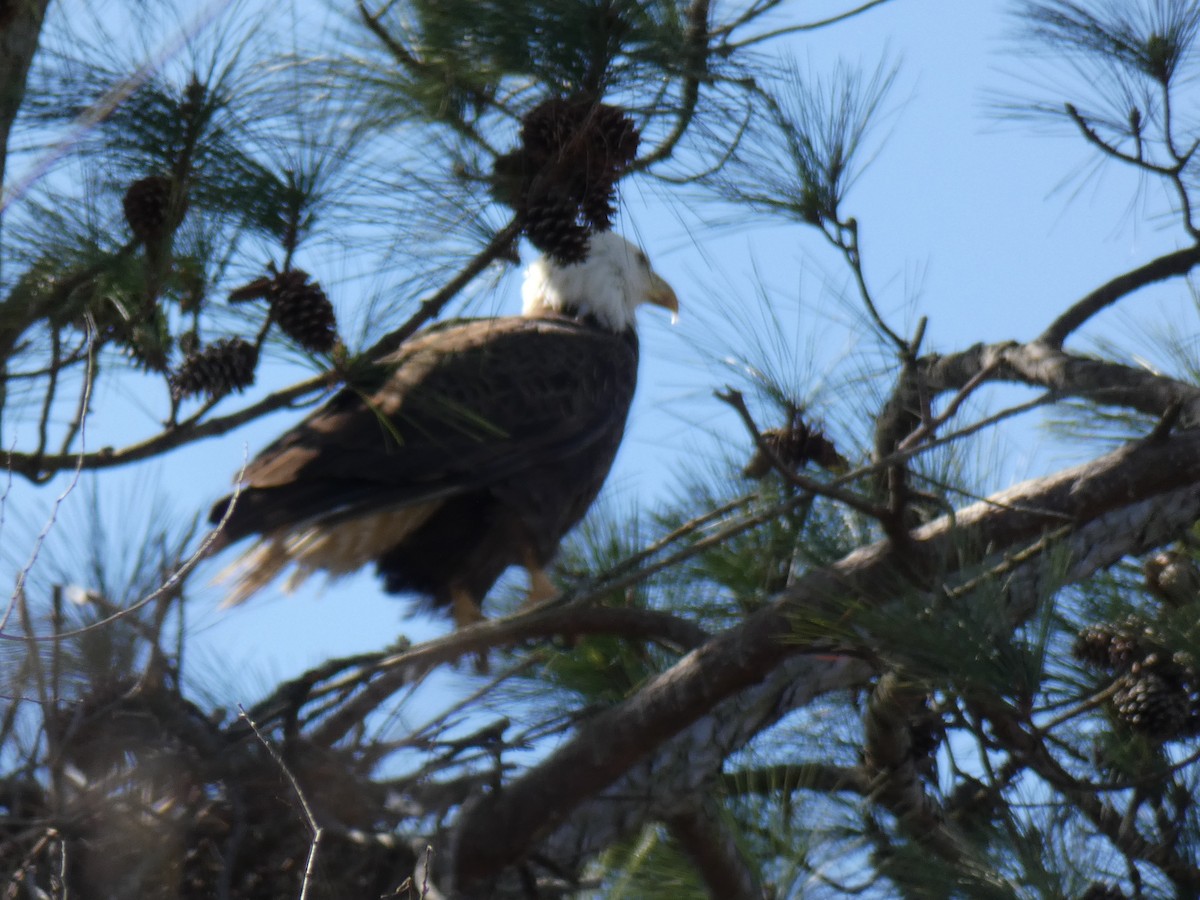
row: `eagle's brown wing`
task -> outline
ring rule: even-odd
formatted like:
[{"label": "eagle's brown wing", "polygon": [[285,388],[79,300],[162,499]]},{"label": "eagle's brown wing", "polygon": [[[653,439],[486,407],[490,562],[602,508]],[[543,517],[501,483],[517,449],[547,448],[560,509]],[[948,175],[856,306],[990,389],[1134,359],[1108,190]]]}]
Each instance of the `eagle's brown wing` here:
[{"label": "eagle's brown wing", "polygon": [[[464,322],[422,334],[381,362],[373,386],[344,389],[326,405],[265,449],[246,470],[243,489],[225,526],[223,544],[256,533],[270,534],[357,518],[384,510],[427,504],[483,487],[578,453],[623,427],[637,367],[636,339],[568,319],[515,317]],[[215,523],[226,513],[229,497],[214,506],[211,518]]]}]

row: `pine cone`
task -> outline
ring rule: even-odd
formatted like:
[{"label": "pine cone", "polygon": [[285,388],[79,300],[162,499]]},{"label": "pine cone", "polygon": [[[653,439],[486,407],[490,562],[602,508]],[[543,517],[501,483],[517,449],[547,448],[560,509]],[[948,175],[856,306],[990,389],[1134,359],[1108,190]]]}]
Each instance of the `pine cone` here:
[{"label": "pine cone", "polygon": [[308,281],[308,274],[300,270],[290,270],[277,275],[270,289],[270,314],[273,321],[277,323],[282,331],[306,349],[316,352],[327,353],[333,349],[337,336],[335,313],[331,303],[318,283]]},{"label": "pine cone", "polygon": [[595,137],[595,143],[603,148],[603,162],[605,170],[619,174],[635,160],[641,137],[632,119],[621,108],[606,104],[598,104],[594,109],[590,125]]},{"label": "pine cone", "polygon": [[193,395],[206,394],[214,400],[231,392],[239,392],[253,384],[258,355],[256,346],[237,337],[219,340],[204,350],[188,357],[171,379],[172,396],[177,401]]},{"label": "pine cone", "polygon": [[1073,656],[1101,668],[1124,672],[1145,659],[1154,651],[1155,645],[1153,632],[1141,617],[1133,615],[1120,622],[1089,625],[1080,630],[1072,648]]},{"label": "pine cone", "polygon": [[580,212],[583,219],[593,230],[601,232],[611,230],[616,211],[615,200],[615,180],[610,177],[600,177],[587,186],[580,203]]},{"label": "pine cone", "polygon": [[1170,740],[1182,736],[1188,724],[1191,710],[1191,700],[1179,680],[1168,672],[1147,668],[1135,673],[1129,673],[1121,677],[1112,700],[1117,717],[1135,730],[1160,740]]},{"label": "pine cone", "polygon": [[135,237],[146,244],[158,244],[169,238],[179,226],[186,212],[187,204],[186,194],[178,190],[170,178],[155,175],[142,178],[130,185],[123,199],[123,208],[126,219]]},{"label": "pine cone", "polygon": [[1170,606],[1177,607],[1200,599],[1200,571],[1189,555],[1176,550],[1168,550],[1156,554],[1147,559],[1143,566],[1146,587],[1152,593]]},{"label": "pine cone", "polygon": [[564,151],[580,129],[586,113],[586,106],[578,101],[561,98],[549,98],[526,113],[522,120],[521,139],[522,145],[529,159],[537,167],[544,166],[547,162],[561,158]]},{"label": "pine cone", "polygon": [[530,241],[540,250],[560,263],[567,264],[580,262],[587,256],[589,231],[578,223],[576,205],[568,198],[557,192],[543,192],[537,199],[531,198],[526,212],[525,231]]},{"label": "pine cone", "polygon": [[578,230],[577,220],[583,218],[585,234],[611,229],[615,210],[616,182],[636,157],[639,135],[632,121],[620,108],[580,98],[550,98],[531,110],[522,121],[521,150],[498,159],[493,173],[494,193],[499,202],[506,202],[536,221],[528,235],[544,238],[560,229],[560,224],[544,227],[537,219],[546,216],[547,196],[554,194],[556,208],[553,218],[556,223],[567,220],[566,211],[556,207],[569,205],[573,230]]},{"label": "pine cone", "polygon": [[[848,466],[846,460],[838,453],[834,444],[818,429],[805,423],[797,413],[790,426],[762,432],[763,441],[788,468],[797,470],[813,462],[830,471],[844,471]],[[743,477],[760,480],[772,470],[772,461],[766,453],[758,449],[743,471]]]}]

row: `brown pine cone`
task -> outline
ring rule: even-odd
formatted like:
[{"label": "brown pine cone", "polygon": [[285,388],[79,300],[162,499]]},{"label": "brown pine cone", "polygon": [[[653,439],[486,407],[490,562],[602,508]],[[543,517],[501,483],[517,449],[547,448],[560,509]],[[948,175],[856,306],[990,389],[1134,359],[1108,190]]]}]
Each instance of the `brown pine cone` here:
[{"label": "brown pine cone", "polygon": [[1118,718],[1133,729],[1158,740],[1171,740],[1183,736],[1189,723],[1191,702],[1187,692],[1176,677],[1169,673],[1150,668],[1122,676],[1112,699],[1113,707]]},{"label": "brown pine cone", "polygon": [[289,270],[276,276],[270,288],[269,296],[271,317],[281,330],[303,347],[314,352],[325,353],[332,351],[337,339],[336,319],[333,306],[318,283],[308,281],[308,274],[300,270]]},{"label": "brown pine cone", "polygon": [[257,347],[239,337],[218,340],[207,348],[188,357],[170,380],[172,396],[177,401],[193,395],[205,394],[214,400],[232,392],[239,392],[253,384],[258,357]]},{"label": "brown pine cone", "polygon": [[169,238],[181,223],[187,208],[187,196],[169,177],[153,175],[138,180],[131,184],[123,197],[123,210],[127,221],[135,237],[146,244],[157,244]]},{"label": "brown pine cone", "polygon": [[569,264],[582,261],[587,256],[589,231],[577,222],[577,206],[560,192],[540,192],[540,197],[530,199],[526,213],[525,226],[526,235],[534,246],[560,263]]}]

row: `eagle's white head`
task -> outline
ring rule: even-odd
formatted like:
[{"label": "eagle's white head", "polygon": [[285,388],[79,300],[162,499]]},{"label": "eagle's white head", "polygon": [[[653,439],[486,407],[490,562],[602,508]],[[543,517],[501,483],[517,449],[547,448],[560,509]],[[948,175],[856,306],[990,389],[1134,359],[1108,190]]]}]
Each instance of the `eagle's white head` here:
[{"label": "eagle's white head", "polygon": [[524,316],[535,316],[547,311],[594,317],[603,326],[617,332],[634,327],[636,307],[645,302],[661,306],[677,314],[678,306],[676,295],[668,283],[653,271],[644,252],[613,231],[594,233],[590,238],[588,257],[581,262],[565,266],[542,255],[526,269],[522,291]]}]

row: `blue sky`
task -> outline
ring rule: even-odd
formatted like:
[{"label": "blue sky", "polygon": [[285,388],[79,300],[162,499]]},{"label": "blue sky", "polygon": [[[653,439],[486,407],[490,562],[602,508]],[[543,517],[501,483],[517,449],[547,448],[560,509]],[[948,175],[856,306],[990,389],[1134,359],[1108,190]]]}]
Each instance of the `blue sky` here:
[{"label": "blue sky", "polygon": [[[926,349],[957,350],[978,341],[1031,338],[1070,302],[1115,275],[1182,244],[1183,234],[1160,216],[1167,204],[1155,185],[1134,205],[1136,178],[1111,168],[1090,179],[1095,154],[1076,136],[1003,120],[993,111],[996,97],[1033,94],[1031,60],[1014,53],[1012,3],[1001,0],[895,0],[847,23],[790,39],[774,49],[794,55],[802,71],[826,72],[838,61],[872,72],[885,57],[900,71],[876,135],[877,154],[849,195],[845,209],[858,219],[869,278],[890,323],[910,334],[919,316],[929,317]],[[857,374],[871,357],[854,315],[849,275],[820,237],[790,223],[721,210],[685,193],[643,178],[625,185],[620,229],[639,240],[680,296],[682,317],[674,327],[653,311],[642,313],[642,365],[639,394],[606,500],[618,508],[650,508],[679,487],[682,468],[697,457],[715,460],[748,447],[741,425],[711,394],[731,378],[720,359],[771,323],[755,311],[764,293],[795,350],[796,373],[826,386],[814,393],[813,415],[840,429]],[[271,681],[294,674],[331,656],[379,648],[403,632],[414,638],[441,632],[446,622],[404,619],[408,602],[384,596],[374,578],[365,573],[321,591],[261,599],[231,612],[216,609],[222,592],[197,578],[187,612],[195,634],[189,662],[203,678],[230,685],[229,702],[252,702]],[[296,416],[281,414],[223,439],[203,442],[150,465],[101,475],[97,488],[102,498],[117,498],[156,483],[169,504],[162,515],[208,509],[243,462]],[[1045,470],[1071,453],[1024,425],[996,443],[990,487]],[[1136,295],[1098,321],[1096,332],[1119,336],[1150,320],[1182,321],[1184,291],[1176,288]],[[154,414],[129,391],[111,390],[98,398],[101,412],[122,405],[121,431],[151,428]],[[38,526],[50,510],[56,491],[18,487],[8,502],[21,521]],[[487,302],[502,313],[519,309],[519,277],[505,277]],[[841,4],[791,3],[785,15],[819,16]],[[65,503],[63,519],[88,515],[80,491]],[[134,499],[111,526],[146,512]],[[69,15],[77,0],[58,5],[57,15]],[[10,521],[6,544],[20,532]]]}]

